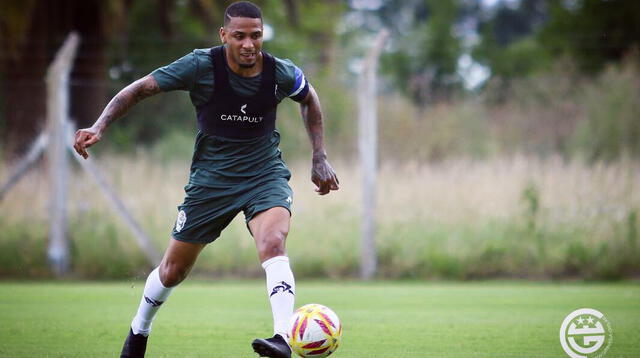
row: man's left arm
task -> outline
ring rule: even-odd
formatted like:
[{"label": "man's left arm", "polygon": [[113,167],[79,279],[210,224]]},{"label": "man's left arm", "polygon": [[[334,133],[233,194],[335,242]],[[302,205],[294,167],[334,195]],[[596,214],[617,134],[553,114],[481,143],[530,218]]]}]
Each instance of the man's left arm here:
[{"label": "man's left arm", "polygon": [[324,147],[323,128],[323,118],[319,99],[313,87],[309,84],[309,90],[306,96],[300,103],[300,110],[308,134],[311,142],[313,152],[312,159],[312,165],[311,180],[317,187],[316,191],[321,195],[326,195],[332,190],[339,190],[339,182],[335,172],[327,160],[327,155]]}]

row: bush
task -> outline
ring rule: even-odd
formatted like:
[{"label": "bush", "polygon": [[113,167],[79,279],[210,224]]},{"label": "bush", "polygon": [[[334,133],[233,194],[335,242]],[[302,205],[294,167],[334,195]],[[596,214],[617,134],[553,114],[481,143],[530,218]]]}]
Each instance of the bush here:
[{"label": "bush", "polygon": [[629,156],[640,159],[640,100],[640,72],[636,64],[630,61],[622,66],[611,66],[606,69],[599,78],[585,86],[579,103],[586,109],[586,119],[581,121],[573,138],[575,150],[583,154],[592,161],[601,160],[614,160],[623,156]]}]

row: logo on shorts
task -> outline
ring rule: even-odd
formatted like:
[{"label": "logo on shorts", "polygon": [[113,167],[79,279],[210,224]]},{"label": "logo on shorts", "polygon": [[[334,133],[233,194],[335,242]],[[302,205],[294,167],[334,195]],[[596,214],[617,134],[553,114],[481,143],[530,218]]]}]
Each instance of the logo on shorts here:
[{"label": "logo on shorts", "polygon": [[184,226],[185,223],[187,218],[184,210],[180,210],[177,218],[175,228],[176,232],[180,232]]},{"label": "logo on shorts", "polygon": [[599,358],[604,356],[610,347],[613,341],[613,335],[611,325],[601,312],[588,308],[583,308],[571,312],[564,320],[560,329],[560,342],[564,351],[572,358]]},{"label": "logo on shorts", "polygon": [[286,202],[289,204],[293,203],[292,202],[292,198],[293,197],[289,196],[286,198]]}]

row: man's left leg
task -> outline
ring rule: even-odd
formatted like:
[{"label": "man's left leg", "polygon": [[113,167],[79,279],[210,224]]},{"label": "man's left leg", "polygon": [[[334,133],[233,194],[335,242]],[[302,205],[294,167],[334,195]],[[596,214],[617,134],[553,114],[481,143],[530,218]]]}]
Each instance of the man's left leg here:
[{"label": "man's left leg", "polygon": [[274,207],[257,214],[249,221],[248,226],[254,238],[258,252],[259,258],[266,273],[267,289],[272,310],[274,323],[274,338],[254,340],[252,345],[255,351],[262,356],[280,358],[289,358],[292,354],[287,342],[287,333],[288,323],[293,311],[295,296],[295,284],[294,277],[289,264],[289,259],[286,255],[285,244],[290,224],[290,214],[288,210],[282,207]]}]

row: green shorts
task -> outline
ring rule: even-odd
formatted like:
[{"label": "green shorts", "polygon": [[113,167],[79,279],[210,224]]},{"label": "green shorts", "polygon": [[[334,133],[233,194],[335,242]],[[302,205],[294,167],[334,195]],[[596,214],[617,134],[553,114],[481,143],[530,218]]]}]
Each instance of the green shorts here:
[{"label": "green shorts", "polygon": [[172,237],[180,241],[195,243],[209,243],[214,241],[229,224],[239,212],[243,210],[247,224],[258,213],[274,207],[285,207],[291,214],[291,206],[293,193],[286,178],[275,178],[256,185],[236,190],[226,190],[190,184],[185,187],[186,196],[183,203],[178,208],[178,216],[172,232]]}]

